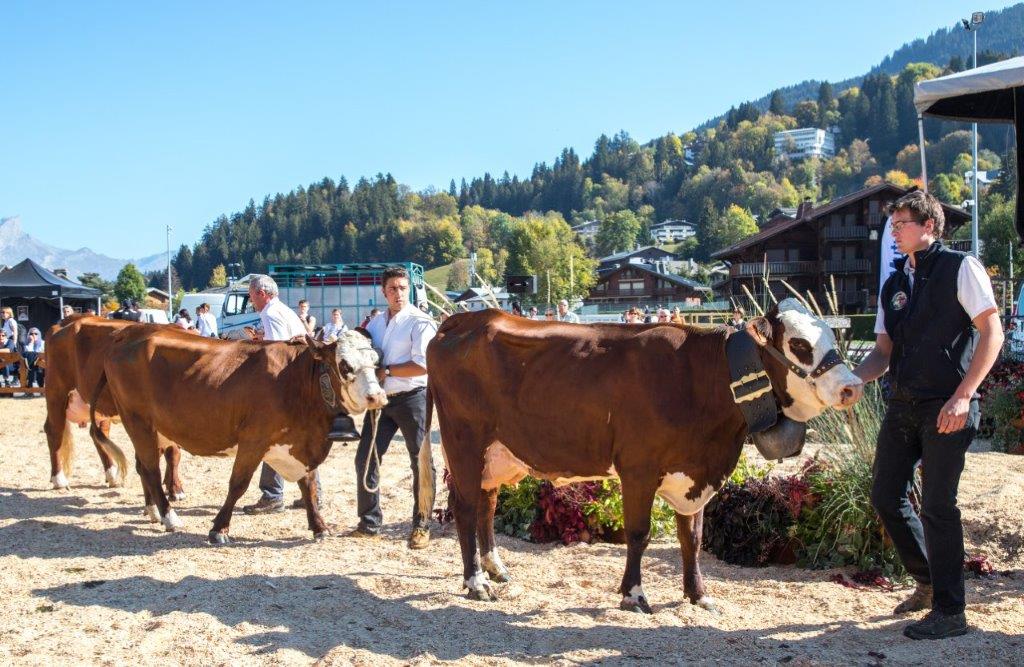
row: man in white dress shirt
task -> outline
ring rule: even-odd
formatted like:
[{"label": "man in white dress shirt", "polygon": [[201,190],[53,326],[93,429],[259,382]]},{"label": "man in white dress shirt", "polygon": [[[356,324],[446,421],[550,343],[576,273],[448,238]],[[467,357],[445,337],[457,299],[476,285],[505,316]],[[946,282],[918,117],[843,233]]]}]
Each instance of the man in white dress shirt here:
[{"label": "man in white dress shirt", "polygon": [[[431,317],[409,302],[410,286],[408,271],[401,268],[389,268],[382,274],[382,288],[389,308],[375,317],[366,326],[375,347],[381,351],[382,367],[377,373],[388,396],[388,404],[382,409],[377,429],[376,446],[378,456],[383,458],[396,432],[401,430],[409,456],[413,474],[412,489],[414,502],[411,531],[408,541],[410,549],[426,548],[430,537],[428,524],[430,508],[419,508],[416,491],[420,475],[418,455],[426,434],[426,387],[427,383],[426,348],[436,332],[436,325]],[[366,486],[373,488],[379,485],[379,469],[370,452],[371,423],[368,418],[364,423],[356,458],[358,527],[350,534],[354,536],[372,537],[378,535],[382,522],[379,491],[371,493],[364,488],[363,475],[367,471]]]},{"label": "man in white dress shirt", "polygon": [[205,302],[200,305],[196,323],[196,327],[200,335],[204,337],[218,337],[217,325],[215,316],[212,314],[210,304]]},{"label": "man in white dress shirt", "polygon": [[[257,338],[268,341],[287,341],[297,336],[306,336],[306,329],[296,313],[278,298],[278,286],[273,279],[265,275],[255,275],[249,283],[249,298],[254,308],[260,315],[262,333],[257,332]],[[284,511],[284,480],[270,465],[264,462],[262,466],[259,487],[262,493],[260,500],[255,504],[242,507],[245,514],[266,514]],[[317,476],[318,499],[322,497]],[[304,507],[301,499],[295,504],[299,507]]]}]

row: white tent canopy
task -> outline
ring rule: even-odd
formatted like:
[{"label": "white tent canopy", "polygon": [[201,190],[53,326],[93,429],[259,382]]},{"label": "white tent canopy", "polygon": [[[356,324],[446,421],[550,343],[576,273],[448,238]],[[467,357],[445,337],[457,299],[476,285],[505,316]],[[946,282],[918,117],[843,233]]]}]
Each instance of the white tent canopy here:
[{"label": "white tent canopy", "polygon": [[1024,57],[1017,57],[976,68],[917,83],[915,87],[914,104],[919,114],[973,122],[1013,122],[1015,118],[1015,100],[1014,89],[1024,86]]},{"label": "white tent canopy", "polygon": [[[1024,154],[1024,57],[1016,57],[977,68],[917,83],[915,87],[914,102],[919,116],[920,150],[922,166],[922,177],[927,189],[927,170],[925,162],[925,146],[922,117],[926,115],[955,121],[1014,123],[1016,132],[1016,150],[1018,166]],[[1024,240],[1024,193],[1018,167],[1017,204],[1015,227],[1019,236]]]}]

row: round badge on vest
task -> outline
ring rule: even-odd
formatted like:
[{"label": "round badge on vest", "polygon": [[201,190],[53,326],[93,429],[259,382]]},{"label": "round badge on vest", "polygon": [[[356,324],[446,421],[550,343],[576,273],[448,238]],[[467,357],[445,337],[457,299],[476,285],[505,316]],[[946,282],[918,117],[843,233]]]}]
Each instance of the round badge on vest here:
[{"label": "round badge on vest", "polygon": [[894,310],[901,310],[907,305],[908,301],[908,295],[902,291],[897,291],[893,296],[891,300],[891,305]]}]

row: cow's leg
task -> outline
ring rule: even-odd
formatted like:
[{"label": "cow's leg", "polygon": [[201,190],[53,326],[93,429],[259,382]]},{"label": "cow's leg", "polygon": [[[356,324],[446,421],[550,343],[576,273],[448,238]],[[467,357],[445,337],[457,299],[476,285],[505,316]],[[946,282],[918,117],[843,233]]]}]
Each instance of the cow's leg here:
[{"label": "cow's leg", "polygon": [[300,490],[305,506],[309,528],[313,533],[316,540],[320,541],[330,536],[331,532],[318,510],[319,502],[316,470],[314,469],[298,480]]},{"label": "cow's leg", "polygon": [[178,501],[183,500],[185,496],[179,474],[179,468],[181,457],[181,450],[176,444],[170,444],[164,451],[164,455],[166,466],[164,477],[164,484],[169,499],[173,501]]},{"label": "cow's leg", "polygon": [[238,500],[246,491],[266,449],[254,448],[250,452],[240,446],[234,462],[229,482],[228,494],[224,504],[216,516],[211,530],[209,534],[209,543],[214,544],[227,544],[231,542],[228,535],[232,513]]},{"label": "cow's leg", "polygon": [[481,490],[480,501],[477,513],[478,520],[477,535],[481,556],[481,565],[492,581],[503,583],[511,580],[510,574],[504,565],[497,551],[494,530],[494,517],[498,493],[497,489]]},{"label": "cow's leg", "polygon": [[122,414],[122,422],[135,447],[136,455],[136,466],[142,479],[144,488],[148,488],[151,504],[147,501],[147,512],[152,516],[150,508],[155,505],[160,521],[169,533],[183,528],[182,522],[170,505],[161,485],[159,461],[160,463],[159,435],[145,419],[132,415]]},{"label": "cow's leg", "polygon": [[681,547],[683,565],[684,587],[684,592],[691,602],[709,610],[715,610],[715,604],[713,599],[705,595],[705,588],[699,565],[699,559],[702,537],[703,508],[695,514],[687,516],[676,513],[677,536]]},{"label": "cow's leg", "polygon": [[51,484],[53,489],[69,489],[69,482],[66,475],[70,473],[70,464],[74,447],[74,440],[66,415],[67,392],[60,396],[60,387],[56,386],[52,390],[48,387],[46,392],[47,416],[44,426],[49,450],[51,466]]},{"label": "cow's leg", "polygon": [[[117,465],[102,447],[96,442],[94,442],[104,470],[106,483],[111,488],[119,487],[122,485]],[[99,421],[98,425],[101,432],[109,439],[112,421],[108,419],[104,419]]]},{"label": "cow's leg", "polygon": [[136,456],[136,469],[141,481],[144,495],[145,513],[151,523],[158,523],[160,520],[160,515],[156,505],[156,500],[149,487],[149,483],[138,456]]},{"label": "cow's leg", "polygon": [[625,531],[627,543],[627,564],[619,591],[623,597],[620,603],[620,609],[645,613],[653,613],[643,590],[641,582],[641,560],[650,538],[651,514],[655,492],[658,485],[657,478],[650,479],[645,476],[628,476],[623,474],[621,478]]},{"label": "cow's leg", "polygon": [[[477,544],[478,511],[481,498],[481,483],[484,464],[482,454],[482,448],[473,449],[471,445],[460,447],[453,445],[449,451],[465,452],[467,454],[457,460],[450,457],[452,488],[449,496],[459,538],[463,563],[463,585],[468,591],[469,599],[488,601],[497,599],[487,576],[482,569]],[[442,430],[442,438],[447,442],[454,441]]]}]

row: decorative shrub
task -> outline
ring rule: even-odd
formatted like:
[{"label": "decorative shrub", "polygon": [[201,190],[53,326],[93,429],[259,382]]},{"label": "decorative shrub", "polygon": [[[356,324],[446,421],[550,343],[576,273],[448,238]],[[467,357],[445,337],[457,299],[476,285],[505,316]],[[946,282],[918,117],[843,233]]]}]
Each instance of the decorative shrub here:
[{"label": "decorative shrub", "polygon": [[997,364],[978,390],[981,395],[982,425],[981,429],[984,435],[991,437],[994,450],[1024,455],[1024,363],[1005,359]]},{"label": "decorative shrub", "polygon": [[705,508],[703,537],[704,548],[726,562],[744,566],[762,566],[775,562],[791,562],[795,560],[790,532],[800,515],[808,494],[808,485],[797,477],[765,477],[749,476],[741,484],[729,480]]}]

